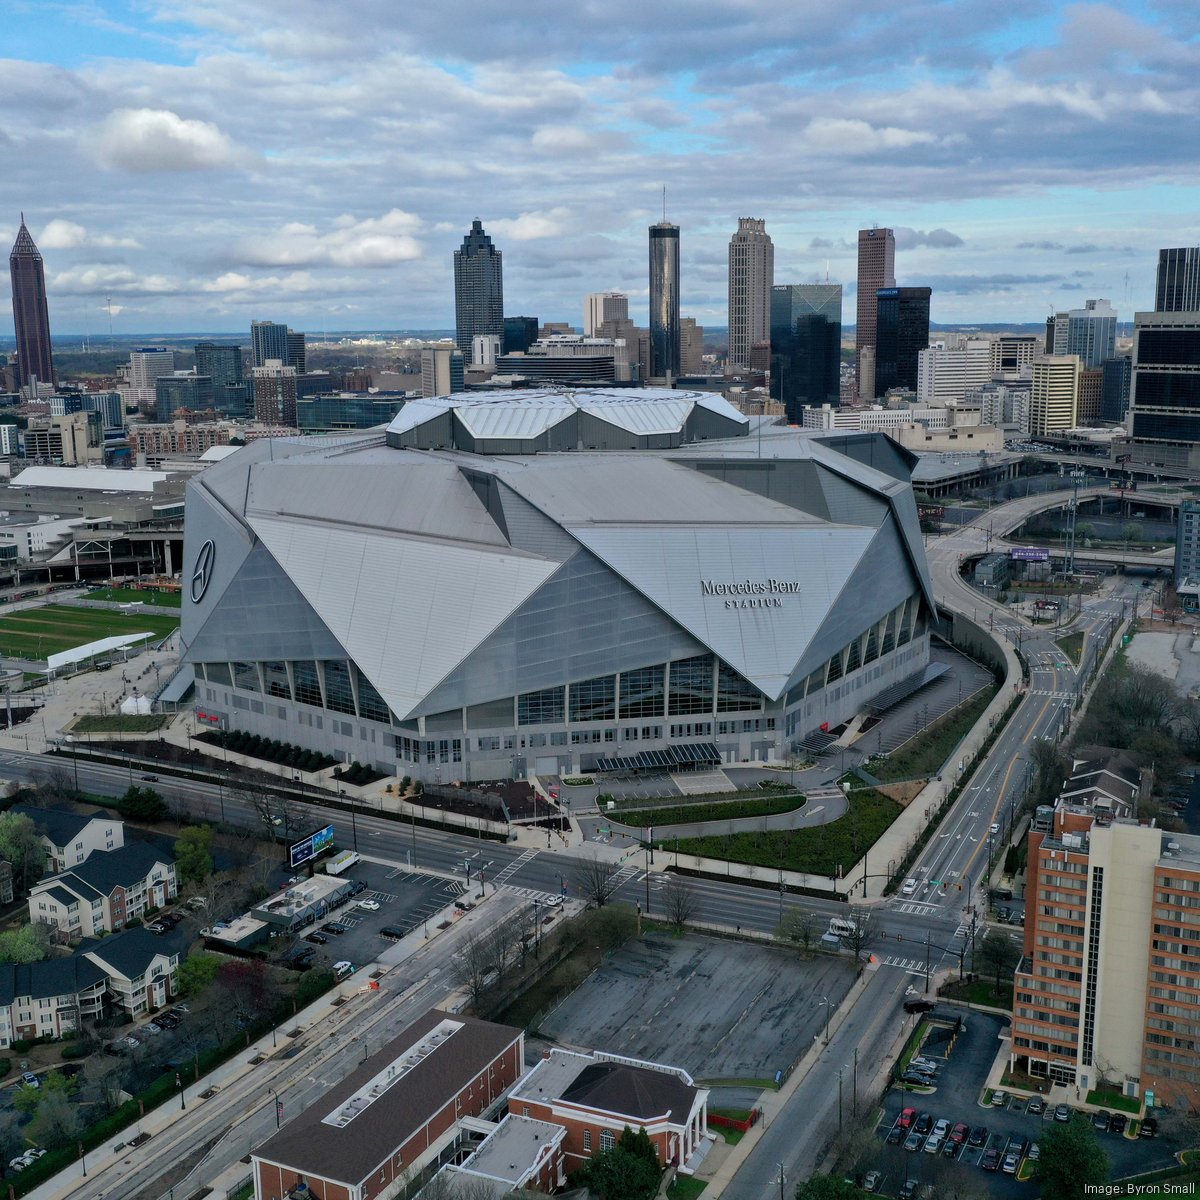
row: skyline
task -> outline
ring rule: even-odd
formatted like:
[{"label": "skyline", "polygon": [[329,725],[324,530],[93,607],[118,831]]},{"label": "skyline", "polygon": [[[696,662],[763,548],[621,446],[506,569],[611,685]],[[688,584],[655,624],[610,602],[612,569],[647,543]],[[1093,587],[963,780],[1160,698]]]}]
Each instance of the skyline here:
[{"label": "skyline", "polygon": [[777,283],[839,282],[853,305],[857,230],[876,224],[897,230],[896,283],[933,288],[933,323],[1033,322],[1097,296],[1110,299],[1124,322],[1152,306],[1157,249],[1200,241],[1196,127],[1200,15],[1181,0],[1131,5],[1017,3],[1001,16],[981,3],[790,7],[776,1],[616,8],[601,27],[546,3],[497,29],[472,19],[473,6],[457,1],[443,19],[367,1],[334,11],[304,0],[281,29],[261,0],[213,0],[195,9],[167,0],[44,6],[9,0],[1,144],[10,168],[0,186],[0,234],[12,245],[21,209],[45,259],[52,325],[58,336],[107,332],[106,295],[113,296],[114,333],[230,330],[264,317],[303,329],[453,327],[453,251],[477,217],[506,257],[507,310],[580,324],[587,292],[622,290],[639,325],[647,319],[646,229],[663,215],[681,227],[681,311],[704,325],[726,325],[727,246],[741,216],[764,218],[776,248]]}]

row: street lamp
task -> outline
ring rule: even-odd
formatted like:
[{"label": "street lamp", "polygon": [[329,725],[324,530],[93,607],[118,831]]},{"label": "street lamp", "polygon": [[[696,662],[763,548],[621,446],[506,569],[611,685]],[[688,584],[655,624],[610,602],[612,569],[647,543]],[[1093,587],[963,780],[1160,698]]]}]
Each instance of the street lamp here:
[{"label": "street lamp", "polygon": [[181,1101],[181,1112],[186,1110],[185,1090],[180,1074],[176,1071],[175,1078],[175,1085],[180,1095]]},{"label": "street lamp", "polygon": [[829,1026],[832,1004],[828,997],[825,997],[818,1003],[825,1008],[825,1021],[824,1044],[828,1046],[829,1038]]}]

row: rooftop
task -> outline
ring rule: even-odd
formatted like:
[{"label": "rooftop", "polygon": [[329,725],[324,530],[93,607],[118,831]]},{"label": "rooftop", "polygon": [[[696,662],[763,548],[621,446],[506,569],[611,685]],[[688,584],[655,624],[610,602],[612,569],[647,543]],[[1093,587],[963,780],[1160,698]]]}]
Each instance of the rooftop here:
[{"label": "rooftop", "polygon": [[544,1149],[565,1137],[565,1128],[558,1125],[510,1113],[503,1119],[494,1132],[485,1139],[463,1165],[465,1170],[503,1181],[514,1187],[522,1184]]},{"label": "rooftop", "polygon": [[49,808],[17,803],[10,811],[15,814],[27,816],[33,821],[38,833],[48,837],[56,847],[65,846],[76,839],[81,831],[93,820],[105,821],[115,825],[121,823],[120,819],[101,809],[96,809],[88,813],[78,813],[64,809]]},{"label": "rooftop", "polygon": [[168,480],[168,473],[143,470],[122,470],[94,467],[74,467],[35,466],[25,468],[6,485],[13,488],[38,487],[96,491],[114,493],[153,493],[155,484]]}]

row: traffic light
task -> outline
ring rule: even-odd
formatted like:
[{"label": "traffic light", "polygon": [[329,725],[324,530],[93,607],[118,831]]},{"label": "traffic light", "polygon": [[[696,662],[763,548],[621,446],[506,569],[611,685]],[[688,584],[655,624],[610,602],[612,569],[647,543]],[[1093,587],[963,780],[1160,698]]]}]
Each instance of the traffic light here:
[{"label": "traffic light", "polygon": [[963,890],[963,886],[961,882],[960,881],[957,885],[957,890],[961,892]]},{"label": "traffic light", "polygon": [[903,942],[903,934],[897,933],[896,938],[897,942]]}]

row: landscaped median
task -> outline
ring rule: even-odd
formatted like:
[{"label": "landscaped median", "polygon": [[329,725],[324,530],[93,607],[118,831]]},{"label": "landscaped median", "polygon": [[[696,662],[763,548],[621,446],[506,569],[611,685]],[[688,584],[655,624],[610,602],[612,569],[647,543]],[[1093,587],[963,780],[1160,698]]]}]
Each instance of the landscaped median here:
[{"label": "landscaped median", "polygon": [[728,800],[714,800],[684,805],[625,811],[613,815],[614,820],[619,816],[618,824],[641,828],[697,823],[712,820],[725,820],[759,817],[794,811],[804,806],[806,797],[800,792],[791,792],[786,795],[755,796]]}]

